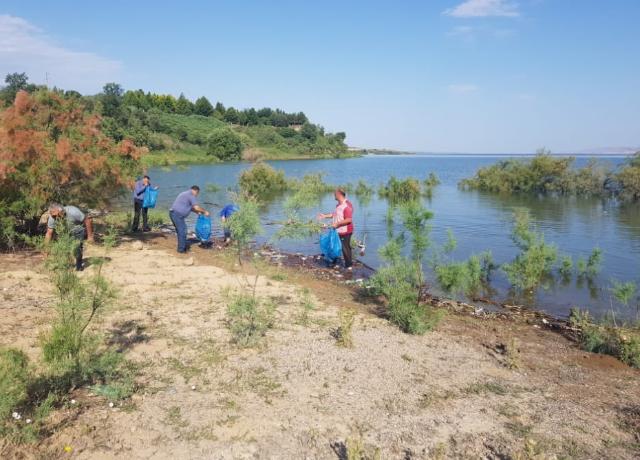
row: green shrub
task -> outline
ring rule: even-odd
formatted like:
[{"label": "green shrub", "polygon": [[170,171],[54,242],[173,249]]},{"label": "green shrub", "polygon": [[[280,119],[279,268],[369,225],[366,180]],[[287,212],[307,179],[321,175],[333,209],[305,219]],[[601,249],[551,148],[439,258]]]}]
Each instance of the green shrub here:
[{"label": "green shrub", "polygon": [[207,139],[207,153],[223,161],[240,161],[243,147],[241,139],[235,132],[227,128],[220,128],[212,130]]},{"label": "green shrub", "polygon": [[566,255],[568,256],[563,256],[560,263],[559,271],[561,276],[566,279],[570,278],[573,270],[573,261],[571,257],[571,256]]},{"label": "green shrub", "polygon": [[335,336],[337,345],[346,348],[353,348],[353,337],[352,332],[355,315],[355,311],[350,309],[341,309],[339,312],[339,325],[335,332]]},{"label": "green shrub", "polygon": [[640,200],[640,152],[637,152],[633,157],[632,156],[615,176],[615,180],[619,183],[620,189],[620,198],[624,201],[636,201]]},{"label": "green shrub", "polygon": [[604,192],[604,185],[607,173],[593,162],[584,168],[576,170],[572,167],[575,160],[573,157],[553,157],[547,150],[541,150],[533,159],[508,159],[486,167],[480,168],[472,178],[462,180],[459,184],[462,188],[504,193],[522,193],[600,195]]},{"label": "green shrub", "polygon": [[243,347],[249,347],[255,345],[266,333],[273,325],[274,319],[275,304],[248,294],[238,294],[232,298],[227,310],[228,325],[235,343]]},{"label": "green shrub", "polygon": [[620,282],[616,280],[612,280],[612,286],[610,289],[614,297],[621,303],[626,307],[628,307],[630,302],[635,295],[637,290],[637,286],[635,282],[631,281],[625,282]]},{"label": "green shrub", "polygon": [[512,239],[520,251],[514,260],[502,267],[512,285],[516,288],[522,290],[533,290],[550,274],[557,257],[557,247],[545,243],[543,234],[530,230],[530,221],[528,211],[523,209],[517,209],[514,215],[514,227],[512,233]]},{"label": "green shrub", "polygon": [[[78,243],[71,235],[64,225],[60,225],[56,240],[51,243],[47,265],[51,273],[58,297],[56,308],[57,314],[51,329],[42,339],[43,358],[57,375],[67,374],[74,384],[83,382],[89,377],[91,362],[96,359],[98,342],[96,335],[90,332],[89,327],[96,317],[115,296],[115,293],[101,273],[104,259],[97,259],[98,269],[93,275],[85,279],[80,279],[69,262],[72,259]],[[115,234],[111,232],[104,237],[104,244],[107,249],[115,243]]]},{"label": "green shrub", "polygon": [[370,203],[374,193],[374,189],[367,184],[364,180],[360,179],[357,184],[354,193],[357,198],[362,206],[366,206]]},{"label": "green shrub", "polygon": [[371,285],[375,292],[384,295],[387,301],[388,319],[406,333],[421,334],[434,328],[439,322],[442,316],[442,312],[420,302],[424,285],[424,274],[422,265],[425,251],[430,245],[429,235],[430,229],[428,222],[432,214],[416,202],[403,206],[401,213],[404,225],[411,235],[411,257],[406,257],[401,254],[406,241],[403,234],[391,239],[378,251],[385,263],[375,274],[371,279]]},{"label": "green shrub", "polygon": [[409,202],[417,200],[421,195],[421,191],[420,182],[414,178],[408,178],[400,180],[392,176],[385,185],[381,186],[378,192],[380,197],[385,198],[392,204],[397,204]]},{"label": "green shrub", "polygon": [[244,198],[237,200],[238,209],[225,223],[225,227],[230,230],[237,250],[238,260],[242,264],[242,255],[254,238],[263,232],[259,214],[257,202],[253,199],[249,198]]},{"label": "green shrub", "polygon": [[25,353],[17,349],[5,347],[0,347],[0,422],[7,418],[17,409],[24,404],[27,398],[29,385],[30,381],[29,376],[29,359]]},{"label": "green shrub", "polygon": [[285,178],[284,171],[275,169],[266,163],[258,162],[250,168],[243,171],[239,178],[239,186],[241,191],[245,194],[251,196],[260,201],[266,200],[272,197],[276,194],[285,191],[288,186]]},{"label": "green shrub", "polygon": [[588,312],[584,312],[574,308],[571,312],[569,319],[570,324],[580,331],[580,344],[583,349],[590,352],[610,355],[615,357],[632,367],[640,368],[640,330],[630,328],[618,327],[610,322],[606,322],[603,324],[598,324],[594,322]]}]

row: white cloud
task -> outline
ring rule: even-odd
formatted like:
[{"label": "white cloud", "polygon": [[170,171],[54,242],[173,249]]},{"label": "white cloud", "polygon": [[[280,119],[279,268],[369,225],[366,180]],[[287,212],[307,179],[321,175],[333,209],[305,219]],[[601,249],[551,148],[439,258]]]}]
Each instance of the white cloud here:
[{"label": "white cloud", "polygon": [[497,16],[502,17],[516,17],[520,15],[517,4],[509,0],[467,0],[455,7],[445,10],[443,14],[454,17],[462,18],[485,17]]},{"label": "white cloud", "polygon": [[452,85],[448,85],[447,89],[451,92],[457,94],[466,94],[475,92],[479,89],[477,85],[471,84],[450,84]]},{"label": "white cloud", "polygon": [[40,29],[23,18],[7,15],[0,15],[0,76],[13,72],[26,72],[34,83],[44,83],[46,74],[50,86],[56,86],[66,89],[74,89],[84,92],[96,92],[105,82],[116,80],[122,68],[121,62],[109,59],[90,52],[74,51],[57,44]]}]

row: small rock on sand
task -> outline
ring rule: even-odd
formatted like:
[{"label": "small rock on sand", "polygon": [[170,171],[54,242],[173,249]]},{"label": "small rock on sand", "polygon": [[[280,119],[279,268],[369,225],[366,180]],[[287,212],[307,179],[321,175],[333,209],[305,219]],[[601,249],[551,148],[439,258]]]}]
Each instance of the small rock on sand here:
[{"label": "small rock on sand", "polygon": [[190,266],[194,265],[194,261],[193,257],[190,257],[186,259],[185,258],[184,265],[189,266]]},{"label": "small rock on sand", "polygon": [[140,241],[134,241],[132,244],[132,248],[135,250],[142,250],[143,248],[143,243]]}]

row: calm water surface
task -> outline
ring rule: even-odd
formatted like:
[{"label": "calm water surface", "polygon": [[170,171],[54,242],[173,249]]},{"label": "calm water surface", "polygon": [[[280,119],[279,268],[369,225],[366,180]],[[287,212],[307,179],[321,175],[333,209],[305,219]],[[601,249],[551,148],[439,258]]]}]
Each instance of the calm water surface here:
[{"label": "calm water surface", "polygon": [[[272,165],[285,171],[287,176],[300,177],[309,172],[324,172],[329,183],[356,183],[360,178],[376,188],[391,176],[424,178],[430,172],[435,172],[442,182],[424,204],[434,212],[432,238],[443,243],[450,228],[454,233],[459,245],[453,255],[454,259],[465,259],[472,253],[490,249],[497,264],[511,261],[518,251],[510,240],[511,220],[514,208],[527,207],[534,223],[545,235],[546,241],[557,245],[561,254],[587,258],[594,246],[600,247],[604,254],[602,271],[592,282],[573,280],[568,284],[551,283],[544,289],[539,289],[534,298],[517,300],[558,316],[565,317],[573,305],[588,309],[598,316],[613,308],[621,315],[630,316],[630,312],[611,299],[609,288],[611,279],[638,281],[640,265],[640,205],[622,206],[610,200],[573,198],[506,196],[458,190],[457,182],[473,175],[478,168],[506,158],[502,156],[422,155],[396,155],[330,160],[273,161]],[[176,194],[196,183],[202,187],[200,201],[214,212],[229,201],[227,189],[236,187],[239,172],[251,165],[239,163],[218,165],[196,165],[186,168],[154,169],[149,172],[153,183],[160,186],[159,209],[168,209]],[[356,197],[350,196],[355,208],[356,239],[366,237],[367,253],[361,260],[374,267],[378,266],[377,248],[387,241],[386,201],[374,197],[367,206],[362,206]],[[268,240],[277,227],[271,223],[284,219],[281,199],[265,207],[262,214],[266,232],[261,241]],[[319,252],[317,240],[281,241],[275,244],[287,251],[315,254]],[[498,269],[493,280],[496,300],[511,300],[506,279]],[[308,216],[330,211],[336,205],[331,195],[320,199],[317,207],[308,210]],[[211,193],[206,191],[205,186],[210,183],[218,185],[222,191]],[[609,157],[600,159],[615,165],[623,161],[622,157]],[[577,166],[587,163],[587,158],[577,158]],[[214,233],[222,233],[216,218]],[[399,221],[394,231],[402,231]]]}]

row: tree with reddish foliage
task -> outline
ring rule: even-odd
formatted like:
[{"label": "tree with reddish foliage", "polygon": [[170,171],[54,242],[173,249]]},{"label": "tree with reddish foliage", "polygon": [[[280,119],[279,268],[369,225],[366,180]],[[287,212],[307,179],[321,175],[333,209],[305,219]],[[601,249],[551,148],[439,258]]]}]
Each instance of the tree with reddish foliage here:
[{"label": "tree with reddish foliage", "polygon": [[32,94],[22,91],[17,93],[13,104],[0,112],[0,247],[12,247],[21,240],[20,235],[32,235],[37,229],[39,217],[50,201],[89,207],[106,205],[110,199],[124,190],[140,167],[139,160],[144,151],[128,140],[117,143],[102,133],[100,116],[87,111],[78,98],[66,98],[57,93],[42,90]]}]

